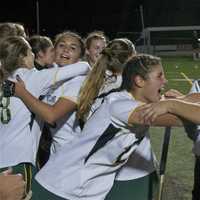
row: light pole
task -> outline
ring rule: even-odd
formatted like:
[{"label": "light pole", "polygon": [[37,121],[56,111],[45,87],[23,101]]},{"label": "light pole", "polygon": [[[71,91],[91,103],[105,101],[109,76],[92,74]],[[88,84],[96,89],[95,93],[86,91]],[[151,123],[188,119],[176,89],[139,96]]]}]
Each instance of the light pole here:
[{"label": "light pole", "polygon": [[145,29],[144,20],[143,11],[143,7],[144,6],[140,5],[140,15],[141,19],[142,31],[142,36],[144,43],[143,43],[145,51],[146,53],[146,38]]},{"label": "light pole", "polygon": [[36,0],[36,31],[39,36],[40,32],[40,25],[39,12],[39,2],[40,1]]}]

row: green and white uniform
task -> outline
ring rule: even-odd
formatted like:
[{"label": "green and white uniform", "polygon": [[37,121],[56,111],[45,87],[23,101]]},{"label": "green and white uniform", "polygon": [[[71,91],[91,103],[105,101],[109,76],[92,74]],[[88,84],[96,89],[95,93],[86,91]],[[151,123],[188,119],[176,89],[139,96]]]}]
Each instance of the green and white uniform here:
[{"label": "green and white uniform", "polygon": [[[128,124],[128,119],[131,112],[142,103],[137,101],[127,92],[123,91],[112,93],[105,98],[103,103],[89,119],[85,125],[81,135],[76,137],[69,143],[67,143],[54,154],[51,155],[50,159],[46,164],[39,172],[36,176],[36,180],[46,189],[52,193],[63,198],[73,200],[103,200],[112,188],[116,175],[128,161],[131,155],[134,157],[137,152],[139,147],[146,135],[148,130],[148,126],[133,126]],[[136,174],[131,176],[134,178],[141,176]],[[144,166],[137,165],[141,168]],[[125,171],[123,176],[125,177]]]},{"label": "green and white uniform", "polygon": [[[28,109],[19,98],[14,97],[10,97],[10,101],[9,108],[11,112],[11,119],[8,124],[2,124],[0,121],[0,131],[1,135],[0,146],[0,168],[3,168],[17,165],[21,163],[31,163],[35,166],[36,156],[40,135],[40,129],[39,124],[35,123],[31,129],[30,127],[31,113]],[[39,97],[39,95],[48,91],[55,79],[60,82],[68,80],[75,76],[87,73],[89,65],[85,62],[80,62],[76,64],[68,65],[67,67],[46,69],[39,71],[34,68],[32,69],[20,68],[15,71],[12,77],[9,78],[12,80],[16,78],[14,77],[18,74],[25,83],[27,89],[30,93],[36,97]]]},{"label": "green and white uniform", "polygon": [[[79,121],[76,118],[76,113],[77,112],[73,111],[64,116],[62,119],[60,119],[55,123],[54,128],[50,128],[51,134],[52,134],[52,138],[51,153],[55,153],[57,151],[66,143],[68,143],[72,141],[76,135],[80,134],[81,130],[79,125]],[[55,104],[58,100],[60,98],[64,98],[69,100],[77,104],[77,100],[80,88],[82,85],[85,78],[85,76],[78,76],[74,78],[69,80],[64,83],[52,93],[47,95],[44,101],[50,104]]]}]

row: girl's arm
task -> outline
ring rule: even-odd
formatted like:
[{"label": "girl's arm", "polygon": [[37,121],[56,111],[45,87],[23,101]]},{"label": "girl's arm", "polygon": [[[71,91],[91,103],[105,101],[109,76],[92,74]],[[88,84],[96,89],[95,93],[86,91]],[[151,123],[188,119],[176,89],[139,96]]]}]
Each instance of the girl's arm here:
[{"label": "girl's arm", "polygon": [[[200,105],[196,104],[190,104],[193,103],[199,103],[200,101],[200,93],[191,93],[191,94],[179,96],[178,97],[177,99],[168,99],[161,101],[157,103],[147,104],[135,110],[132,114],[132,117],[130,114],[130,119],[129,119],[131,122],[136,121],[137,123],[141,123],[150,124],[156,126],[183,126],[183,119],[184,119],[191,121],[194,123],[198,123],[198,116],[194,115],[189,116],[188,114],[194,111],[191,111]],[[198,112],[195,111],[196,115]]]},{"label": "girl's arm", "polygon": [[143,104],[145,105],[140,106],[133,110],[129,116],[128,121],[129,124],[136,124],[158,126],[183,126],[183,121],[178,116],[168,113],[165,106],[160,106],[153,107],[153,105],[155,106],[155,104]]},{"label": "girl's arm", "polygon": [[86,62],[85,62],[81,61],[83,62],[79,62],[72,64],[66,65],[66,66],[46,69],[34,72],[33,77],[38,77],[37,83],[35,83],[35,79],[32,84],[37,84],[37,88],[41,91],[38,93],[42,94],[46,93],[47,90],[48,92],[49,87],[52,86],[56,85],[60,83],[68,80],[80,75],[86,75],[89,70],[89,64]]},{"label": "girl's arm", "polygon": [[56,82],[63,81],[65,81],[72,78],[77,77],[75,76],[86,75],[88,73],[89,69],[89,64],[87,62],[79,61],[79,62],[72,64],[67,65],[62,67],[59,67],[55,75],[55,77],[54,77]]},{"label": "girl's arm", "polygon": [[199,103],[200,101],[200,93],[191,93],[189,94],[184,96],[184,97],[178,99],[181,100],[192,103]]},{"label": "girl's arm", "polygon": [[37,115],[39,116],[45,121],[51,124],[52,124],[56,121],[61,118],[68,113],[74,111],[76,108],[76,103],[73,101],[69,99],[63,98],[59,98],[59,99],[54,105],[50,105],[41,101],[36,98],[30,93],[26,90],[22,83],[16,82],[15,87],[15,95],[19,97],[29,109]]},{"label": "girl's arm", "polygon": [[[197,103],[193,103],[175,99],[171,100],[166,100],[155,103],[145,105],[140,109],[140,113],[139,114],[137,113],[139,119],[145,123],[154,124],[159,123],[159,119],[165,119],[165,116],[169,121],[172,117],[172,115],[178,116],[179,118],[183,118],[196,124],[200,124],[200,105]],[[178,120],[177,123],[179,123]],[[133,115],[135,114],[134,112]]]},{"label": "girl's arm", "polygon": [[139,102],[135,100],[129,99],[130,100],[125,99],[121,100],[119,99],[112,103],[111,102],[110,111],[113,121],[122,125],[124,124],[125,126],[127,125],[131,126],[138,125],[142,125],[165,126],[183,126],[183,123],[181,119],[174,115],[166,112],[165,107],[162,107],[164,108],[159,107],[163,113],[161,114],[166,113],[168,114],[162,116],[158,115],[159,116],[153,123],[144,117],[147,115],[143,112],[148,109],[152,105],[150,104],[145,104],[141,102]]}]

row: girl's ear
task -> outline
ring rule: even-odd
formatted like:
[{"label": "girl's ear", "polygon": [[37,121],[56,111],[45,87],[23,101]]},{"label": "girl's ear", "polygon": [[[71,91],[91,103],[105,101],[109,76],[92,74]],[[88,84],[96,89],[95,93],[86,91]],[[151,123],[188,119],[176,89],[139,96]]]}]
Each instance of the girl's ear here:
[{"label": "girl's ear", "polygon": [[145,82],[143,78],[140,76],[138,75],[132,78],[135,79],[133,81],[137,87],[141,88],[144,87]]},{"label": "girl's ear", "polygon": [[22,54],[20,54],[17,61],[17,65],[21,67],[24,67],[25,63],[25,56]]},{"label": "girl's ear", "polygon": [[41,59],[43,58],[45,53],[41,50],[37,53],[37,57]]}]

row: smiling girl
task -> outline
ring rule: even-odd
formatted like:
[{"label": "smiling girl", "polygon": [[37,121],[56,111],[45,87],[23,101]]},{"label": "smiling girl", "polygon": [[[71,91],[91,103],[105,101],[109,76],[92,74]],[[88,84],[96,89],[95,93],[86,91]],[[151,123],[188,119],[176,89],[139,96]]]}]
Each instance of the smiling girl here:
[{"label": "smiling girl", "polygon": [[79,63],[78,67],[76,64],[70,65],[66,68],[64,67],[59,69],[55,68],[39,71],[34,68],[34,57],[30,45],[23,37],[14,36],[12,37],[8,37],[3,40],[0,45],[0,60],[1,64],[0,69],[0,116],[0,131],[1,135],[0,146],[0,172],[9,167],[13,167],[15,173],[19,173],[26,174],[26,191],[28,192],[31,186],[30,184],[32,176],[31,171],[36,163],[36,156],[41,132],[38,121],[31,125],[31,112],[23,103],[20,99],[12,96],[8,97],[3,93],[2,86],[3,82],[7,79],[16,80],[16,76],[20,76],[26,84],[26,88],[36,97],[46,91],[55,83],[54,80],[56,76],[58,82],[66,80],[78,75],[85,74],[88,69],[88,63]]}]

